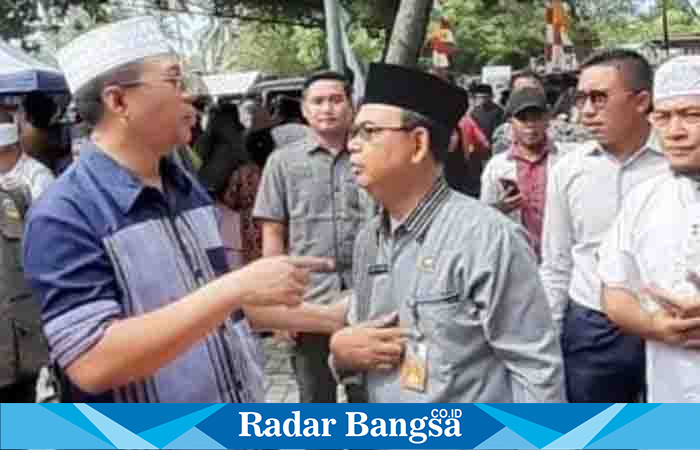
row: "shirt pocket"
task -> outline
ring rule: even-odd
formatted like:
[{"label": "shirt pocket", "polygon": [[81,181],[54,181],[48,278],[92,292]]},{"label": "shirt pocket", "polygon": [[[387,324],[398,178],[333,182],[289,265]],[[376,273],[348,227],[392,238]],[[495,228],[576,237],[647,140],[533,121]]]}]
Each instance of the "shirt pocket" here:
[{"label": "shirt pocket", "polygon": [[303,218],[311,215],[316,217],[324,211],[329,210],[331,201],[330,192],[331,187],[327,181],[317,173],[316,174],[310,164],[296,163],[288,167],[290,186],[289,196],[291,201],[289,206],[291,218]]},{"label": "shirt pocket", "polygon": [[413,311],[410,312],[412,319],[412,330],[422,335],[428,346],[428,359],[429,371],[438,375],[448,375],[460,358],[460,354],[465,347],[457,336],[464,336],[463,330],[460,330],[459,317],[464,305],[457,290],[445,290],[435,292],[416,295],[412,303]]},{"label": "shirt pocket", "polygon": [[226,273],[230,270],[227,254],[227,249],[223,247],[214,247],[206,249],[206,253],[212,267],[214,273],[216,277],[218,277]]}]

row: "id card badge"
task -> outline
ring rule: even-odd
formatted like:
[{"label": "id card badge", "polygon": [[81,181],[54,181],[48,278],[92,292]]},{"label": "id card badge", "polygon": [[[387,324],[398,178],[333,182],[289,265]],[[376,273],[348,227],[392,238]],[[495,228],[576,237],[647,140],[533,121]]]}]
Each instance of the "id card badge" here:
[{"label": "id card badge", "polygon": [[427,387],[428,370],[427,361],[427,345],[424,340],[418,341],[411,340],[406,345],[406,353],[400,367],[400,381],[402,389],[410,390],[421,393],[425,392]]}]

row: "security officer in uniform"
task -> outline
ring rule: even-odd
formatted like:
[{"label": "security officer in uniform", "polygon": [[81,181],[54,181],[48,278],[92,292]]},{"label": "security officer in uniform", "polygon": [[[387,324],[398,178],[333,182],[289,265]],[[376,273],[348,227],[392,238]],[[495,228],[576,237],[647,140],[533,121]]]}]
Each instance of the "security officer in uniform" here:
[{"label": "security officer in uniform", "polygon": [[32,158],[22,153],[18,140],[17,127],[7,113],[0,113],[0,402],[33,402],[35,381],[40,368],[48,363],[48,352],[41,330],[39,305],[32,298],[31,290],[24,278],[21,256],[21,244],[26,213],[31,204],[52,181],[53,177],[48,169]]}]

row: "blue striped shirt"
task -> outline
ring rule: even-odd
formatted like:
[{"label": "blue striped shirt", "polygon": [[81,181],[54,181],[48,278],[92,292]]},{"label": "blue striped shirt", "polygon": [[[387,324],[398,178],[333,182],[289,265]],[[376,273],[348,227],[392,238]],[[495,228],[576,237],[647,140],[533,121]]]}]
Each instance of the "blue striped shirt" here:
[{"label": "blue striped shirt", "polygon": [[[164,191],[143,185],[137,178],[89,141],[82,150],[80,159],[61,177],[32,210],[27,224],[24,251],[26,272],[42,308],[42,319],[52,358],[62,368],[67,367],[99,341],[111,321],[148,313],[179,299],[228,270],[214,208],[208,194],[169,159],[165,158],[160,166]],[[262,373],[257,343],[240,311],[197,344],[158,371],[154,376],[127,385],[97,397],[75,392],[73,401],[158,402],[246,402],[262,400]]]}]

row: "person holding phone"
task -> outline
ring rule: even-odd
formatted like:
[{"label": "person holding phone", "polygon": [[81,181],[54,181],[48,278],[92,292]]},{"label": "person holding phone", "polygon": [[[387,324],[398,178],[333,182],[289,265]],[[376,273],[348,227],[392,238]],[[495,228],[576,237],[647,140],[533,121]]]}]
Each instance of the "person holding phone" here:
[{"label": "person holding phone", "polygon": [[496,155],[488,163],[482,176],[482,184],[481,201],[491,205],[521,224],[527,229],[530,242],[540,262],[540,244],[542,231],[547,175],[551,167],[563,152],[558,145],[547,138],[547,131],[550,118],[546,95],[539,89],[527,87],[516,91],[512,94],[506,109],[512,127],[514,140],[510,151]]},{"label": "person holding phone", "polygon": [[659,132],[670,169],[640,185],[629,194],[615,223],[600,249],[599,274],[603,284],[603,304],[606,314],[624,333],[638,336],[646,341],[646,375],[649,402],[700,402],[700,262],[700,79],[700,56],[675,57],[659,68],[655,75],[654,102],[655,109],[650,116],[651,122]]}]

